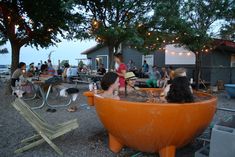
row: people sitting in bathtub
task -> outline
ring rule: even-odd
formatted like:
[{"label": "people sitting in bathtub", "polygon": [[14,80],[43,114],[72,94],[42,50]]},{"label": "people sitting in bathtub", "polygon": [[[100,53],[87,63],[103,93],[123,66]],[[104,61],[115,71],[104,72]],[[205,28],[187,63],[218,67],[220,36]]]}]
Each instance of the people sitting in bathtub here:
[{"label": "people sitting in bathtub", "polygon": [[117,91],[119,87],[119,77],[117,73],[111,72],[107,72],[109,73],[106,73],[103,77],[101,81],[101,87],[103,91],[104,92],[99,95],[105,98],[110,98],[120,100],[120,97],[114,93],[116,92],[114,91]]},{"label": "people sitting in bathtub", "polygon": [[167,102],[181,103],[188,102],[193,102],[194,100],[192,88],[189,82],[187,77],[186,76],[186,70],[183,68],[178,68],[177,70],[176,68],[174,75],[175,75],[173,81],[172,79],[172,83],[166,86],[166,87],[164,90],[164,96]]},{"label": "people sitting in bathtub", "polygon": [[135,87],[136,80],[137,78],[133,72],[127,72],[125,75],[126,84],[126,88],[125,89],[127,94],[130,93],[131,93],[135,91],[140,89],[137,87]]}]

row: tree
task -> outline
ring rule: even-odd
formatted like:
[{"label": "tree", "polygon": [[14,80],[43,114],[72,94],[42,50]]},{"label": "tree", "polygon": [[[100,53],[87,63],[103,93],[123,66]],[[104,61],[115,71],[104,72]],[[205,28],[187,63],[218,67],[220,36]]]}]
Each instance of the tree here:
[{"label": "tree", "polygon": [[191,0],[187,1],[181,0],[175,1],[171,0],[167,2],[161,1],[163,2],[155,4],[155,14],[153,17],[153,21],[157,19],[160,23],[161,29],[173,35],[178,36],[178,41],[179,45],[183,45],[187,49],[195,53],[196,57],[196,65],[195,70],[196,76],[195,78],[197,90],[199,86],[200,72],[202,53],[210,51],[213,47],[213,37],[216,37],[217,34],[213,31],[213,24],[221,20],[229,22],[232,17],[228,18],[235,5],[233,0],[201,0],[193,1]]},{"label": "tree", "polygon": [[8,52],[7,48],[3,48],[5,49],[0,49],[0,54],[7,54]]},{"label": "tree", "polygon": [[[94,0],[88,1],[82,0],[82,6],[81,4],[79,10],[85,10],[87,19],[86,31],[89,35],[89,37],[94,37],[99,44],[107,45],[109,50],[109,69],[113,68],[113,55],[117,50],[120,44],[128,41],[137,42],[144,42],[138,35],[138,26],[143,24],[147,20],[148,16],[147,15],[151,9],[151,1],[145,0],[106,0],[98,1]],[[80,3],[81,1],[76,1]]]},{"label": "tree", "polygon": [[12,57],[11,70],[12,72],[16,69],[19,62],[20,50],[22,46],[32,46],[45,48],[49,46],[54,45],[60,41],[59,36],[70,38],[74,30],[80,32],[79,27],[73,27],[82,22],[82,17],[80,14],[74,13],[72,6],[69,1],[61,0],[42,0],[38,1],[24,0],[2,0],[0,3],[0,41],[5,43],[8,39],[11,45],[12,51]]}]

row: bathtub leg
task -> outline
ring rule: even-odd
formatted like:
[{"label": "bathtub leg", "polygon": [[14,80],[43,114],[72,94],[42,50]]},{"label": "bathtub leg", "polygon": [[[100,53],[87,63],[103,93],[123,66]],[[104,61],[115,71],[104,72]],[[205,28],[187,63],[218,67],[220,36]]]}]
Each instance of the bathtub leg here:
[{"label": "bathtub leg", "polygon": [[159,153],[160,153],[160,157],[175,157],[175,153],[176,149],[175,146],[168,146],[166,147],[161,149]]},{"label": "bathtub leg", "polygon": [[111,150],[112,151],[116,153],[117,153],[121,150],[123,146],[117,139],[117,138],[110,134],[109,135],[109,147]]}]

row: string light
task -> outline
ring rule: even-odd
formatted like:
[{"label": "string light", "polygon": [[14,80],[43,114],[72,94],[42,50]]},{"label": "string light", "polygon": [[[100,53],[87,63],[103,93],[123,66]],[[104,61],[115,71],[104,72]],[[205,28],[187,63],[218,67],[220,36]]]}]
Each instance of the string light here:
[{"label": "string light", "polygon": [[159,39],[160,38],[156,38],[157,42]]},{"label": "string light", "polygon": [[164,43],[167,41],[163,40],[163,44]]},{"label": "string light", "polygon": [[138,23],[138,27],[141,27],[142,26],[141,22],[139,25]]},{"label": "string light", "polygon": [[34,22],[30,19],[29,22],[31,24]]},{"label": "string light", "polygon": [[208,49],[206,49],[205,52],[208,52]]},{"label": "string light", "polygon": [[54,30],[53,29],[50,28],[46,31],[50,32]]},{"label": "string light", "polygon": [[95,20],[94,19],[93,24],[94,26],[98,24],[99,23]]},{"label": "string light", "polygon": [[179,53],[180,57],[183,53],[181,52]]},{"label": "string light", "polygon": [[175,55],[175,52],[173,51],[170,53],[173,55]]},{"label": "string light", "polygon": [[9,15],[8,17],[7,17],[9,21],[11,18]]},{"label": "string light", "polygon": [[187,56],[190,56],[192,54],[189,52],[188,51]]},{"label": "string light", "polygon": [[149,32],[146,34],[149,36],[152,34]]}]

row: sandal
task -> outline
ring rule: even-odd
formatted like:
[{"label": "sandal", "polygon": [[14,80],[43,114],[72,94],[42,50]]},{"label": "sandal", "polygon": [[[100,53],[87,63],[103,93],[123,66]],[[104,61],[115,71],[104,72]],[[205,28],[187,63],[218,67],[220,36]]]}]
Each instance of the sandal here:
[{"label": "sandal", "polygon": [[52,113],[56,112],[56,109],[53,109],[49,108],[45,111],[47,112],[51,112]]},{"label": "sandal", "polygon": [[73,112],[77,111],[77,107],[76,106],[72,106],[68,108],[67,111],[69,112]]}]

